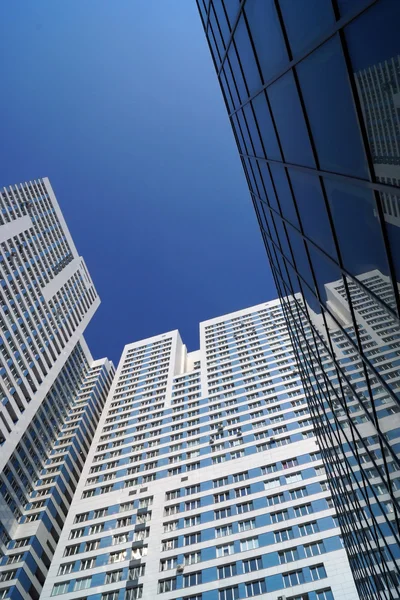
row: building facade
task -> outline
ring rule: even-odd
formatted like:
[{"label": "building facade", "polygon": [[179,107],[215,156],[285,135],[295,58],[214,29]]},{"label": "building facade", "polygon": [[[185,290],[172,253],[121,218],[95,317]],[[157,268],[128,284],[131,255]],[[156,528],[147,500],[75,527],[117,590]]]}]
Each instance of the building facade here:
[{"label": "building facade", "polygon": [[399,434],[400,430],[399,399],[400,334],[399,319],[400,240],[399,233],[399,88],[400,74],[398,26],[400,22],[400,3],[389,0],[311,0],[304,2],[288,0],[196,0],[247,179],[254,206],[294,346],[325,463],[349,558],[361,598],[399,598],[400,555],[399,522]]},{"label": "building facade", "polygon": [[99,300],[83,260],[77,253],[49,181],[45,178],[0,190],[0,266],[1,282],[0,337],[1,369],[0,388],[2,396],[0,407],[0,598],[39,598],[40,593],[93,436],[114,374],[114,369],[107,359],[94,361],[82,336],[84,330],[99,304]]},{"label": "building facade", "polygon": [[42,599],[58,596],[62,600],[125,600],[161,598],[165,600],[229,600],[257,596],[272,600],[277,598],[319,600],[356,600],[358,596],[343,545],[326,475],[294,357],[294,352],[279,300],[200,323],[200,351],[188,353],[177,331],[136,342],[125,347],[42,592]]}]

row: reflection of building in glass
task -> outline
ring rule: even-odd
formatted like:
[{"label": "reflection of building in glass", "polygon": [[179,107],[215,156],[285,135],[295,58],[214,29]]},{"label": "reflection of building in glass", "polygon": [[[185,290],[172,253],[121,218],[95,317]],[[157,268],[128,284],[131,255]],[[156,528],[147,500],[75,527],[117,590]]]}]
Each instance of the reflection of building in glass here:
[{"label": "reflection of building in glass", "polygon": [[274,301],[207,321],[200,325],[200,350],[188,354],[177,331],[126,345],[96,434],[42,594],[43,599],[56,595],[67,600],[83,595],[89,600],[120,600],[149,599],[233,600],[255,596],[265,598],[305,598],[309,600],[358,599],[356,589],[341,541],[325,473],[296,366],[291,342],[279,302]]},{"label": "reflection of building in glass", "polygon": [[0,300],[0,388],[1,394],[0,417],[0,598],[38,599],[65,520],[111,380],[113,366],[105,359],[94,362],[81,334],[100,303],[82,258],[78,254],[68,230],[48,179],[44,178],[0,190]]},{"label": "reflection of building in glass", "polygon": [[[319,355],[323,369],[316,369],[317,380],[314,384],[314,395],[311,382],[308,390],[311,401],[311,409],[322,444],[321,449],[337,492],[335,499],[352,567],[364,596],[369,596],[368,588],[371,577],[378,594],[390,590],[385,583],[388,577],[395,587],[398,583],[398,529],[400,489],[400,410],[396,398],[400,390],[400,336],[394,319],[383,309],[357,284],[347,282],[353,293],[353,310],[357,312],[358,336],[372,365],[383,373],[387,387],[382,385],[371,373],[368,387],[364,374],[364,366],[350,341],[356,334],[352,325],[342,280],[327,285],[327,302],[342,324],[341,329],[330,319],[326,320],[330,334],[328,338],[320,315],[313,315],[313,323],[322,338],[314,344],[314,352]],[[380,297],[391,290],[389,281],[376,270],[360,276],[358,280],[369,284],[369,289],[379,291]],[[335,358],[334,363],[325,348],[329,338]],[[329,377],[330,387],[324,389],[324,377]],[[338,377],[336,365],[341,366],[341,373]],[[383,554],[385,561],[379,560],[379,554]]]},{"label": "reflection of building in glass", "polygon": [[392,600],[399,597],[399,558],[400,554],[397,469],[399,452],[397,441],[399,397],[398,381],[400,296],[399,176],[399,43],[400,3],[389,0],[294,2],[290,0],[196,0],[237,143],[261,231],[295,346],[333,493],[358,589],[363,598]]},{"label": "reflection of building in glass", "polygon": [[[400,55],[389,60],[368,67],[354,74],[362,110],[376,177],[378,181],[400,187]],[[400,196],[388,193],[381,193],[383,211],[388,222],[400,226]]]}]

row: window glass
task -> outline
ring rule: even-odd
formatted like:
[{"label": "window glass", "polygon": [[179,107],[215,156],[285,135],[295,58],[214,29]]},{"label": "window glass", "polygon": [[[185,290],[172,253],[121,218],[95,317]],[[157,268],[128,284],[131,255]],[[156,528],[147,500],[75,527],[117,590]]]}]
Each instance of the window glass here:
[{"label": "window glass", "polygon": [[223,42],[220,31],[217,24],[214,11],[211,6],[209,21],[209,25],[208,34],[211,28],[214,35],[214,38],[219,51],[219,54],[222,61],[225,51],[225,45]]},{"label": "window glass", "polygon": [[270,169],[275,187],[282,214],[288,221],[297,227],[299,226],[296,210],[293,201],[293,199],[288,180],[287,172],[285,168],[275,164],[271,164]]},{"label": "window glass", "polygon": [[[325,184],[331,209],[333,221],[345,269],[364,283],[367,287],[371,287],[370,278],[374,274],[383,278],[382,285],[373,285],[374,294],[380,296],[382,300],[390,306],[394,305],[393,293],[390,292],[390,286],[384,285],[384,281],[388,279],[389,273],[386,254],[381,231],[376,211],[375,198],[373,192],[367,189],[326,179]],[[359,223],[360,227],[354,227],[354,223]]]},{"label": "window glass", "polygon": [[400,19],[400,2],[383,0],[361,15],[344,30],[357,89],[375,173],[379,181],[400,187],[400,66],[398,26]]},{"label": "window glass", "polygon": [[282,158],[278,143],[269,108],[264,91],[253,99],[252,103],[255,115],[259,128],[267,159],[268,158],[274,160],[282,160]]},{"label": "window glass", "polygon": [[223,3],[219,0],[213,3],[213,9],[217,19],[221,31],[222,37],[225,43],[225,48],[230,36],[230,29],[225,12],[224,8]]},{"label": "window glass", "polygon": [[255,155],[259,157],[263,157],[264,153],[260,138],[254,118],[253,112],[250,104],[247,104],[243,109],[249,131],[252,141]]},{"label": "window glass", "polygon": [[228,56],[233,76],[235,80],[239,96],[240,103],[243,103],[248,97],[248,95],[244,79],[242,73],[236,50],[234,44],[231,44],[228,51]]},{"label": "window glass", "polygon": [[280,7],[292,53],[294,57],[315,41],[335,23],[335,18],[331,0],[279,0]]},{"label": "window glass", "polygon": [[347,71],[340,44],[339,39],[336,35],[297,65],[297,71],[306,109],[320,164],[321,169],[345,174],[361,178],[368,178],[368,169],[353,104]]},{"label": "window glass", "polygon": [[230,90],[231,95],[233,104],[236,108],[240,103],[240,102],[237,90],[234,82],[230,65],[228,60],[226,60],[224,64],[224,73],[226,78],[227,84]]},{"label": "window glass", "polygon": [[271,108],[285,160],[291,163],[314,167],[315,163],[313,157],[309,138],[292,71],[289,71],[268,87],[267,93],[271,104]]},{"label": "window glass", "polygon": [[250,96],[254,94],[261,88],[261,80],[257,64],[251,44],[246,25],[243,15],[242,15],[238,23],[234,36],[234,40],[241,63]]},{"label": "window glass", "polygon": [[275,6],[274,0],[247,0],[245,7],[245,12],[252,36],[253,42],[258,58],[264,81],[267,82],[281,70],[288,63],[288,58],[283,36]]},{"label": "window glass", "polygon": [[319,179],[317,176],[297,170],[290,169],[288,170],[296,203],[298,208],[304,232],[308,237],[334,258],[336,258],[336,253],[334,245],[332,233]]}]

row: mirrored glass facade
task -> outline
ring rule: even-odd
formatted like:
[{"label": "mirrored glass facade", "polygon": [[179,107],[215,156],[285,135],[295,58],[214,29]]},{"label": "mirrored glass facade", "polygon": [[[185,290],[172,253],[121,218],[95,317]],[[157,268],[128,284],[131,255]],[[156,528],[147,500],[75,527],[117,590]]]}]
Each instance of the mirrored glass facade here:
[{"label": "mirrored glass facade", "polygon": [[400,270],[400,41],[400,2],[390,0],[197,0],[200,12],[271,266],[295,347],[331,486],[356,584],[362,598],[399,598],[400,541],[399,537],[400,497],[400,420],[399,409],[400,365],[399,290]]}]

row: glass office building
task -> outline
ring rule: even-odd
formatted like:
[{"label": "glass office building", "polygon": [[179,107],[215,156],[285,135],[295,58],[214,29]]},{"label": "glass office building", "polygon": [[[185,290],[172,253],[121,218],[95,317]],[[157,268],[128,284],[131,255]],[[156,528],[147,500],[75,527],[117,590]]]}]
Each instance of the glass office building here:
[{"label": "glass office building", "polygon": [[361,598],[399,598],[400,418],[399,411],[400,368],[399,288],[400,268],[400,70],[399,49],[400,1],[386,0],[197,0],[198,6],[236,140],[265,245],[310,400],[310,404],[353,572]]}]

